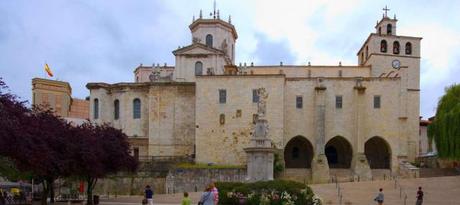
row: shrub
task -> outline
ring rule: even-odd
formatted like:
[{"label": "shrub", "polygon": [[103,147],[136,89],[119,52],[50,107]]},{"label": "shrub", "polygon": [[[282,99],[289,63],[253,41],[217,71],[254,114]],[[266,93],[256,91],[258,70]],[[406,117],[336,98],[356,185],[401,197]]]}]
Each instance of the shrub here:
[{"label": "shrub", "polygon": [[[322,204],[314,195],[311,188],[301,183],[291,181],[279,180],[249,183],[229,182],[219,182],[215,184],[219,190],[219,203],[225,205],[243,204],[252,205],[287,205],[291,204],[314,205]],[[315,204],[314,200],[315,198],[317,202]]]}]

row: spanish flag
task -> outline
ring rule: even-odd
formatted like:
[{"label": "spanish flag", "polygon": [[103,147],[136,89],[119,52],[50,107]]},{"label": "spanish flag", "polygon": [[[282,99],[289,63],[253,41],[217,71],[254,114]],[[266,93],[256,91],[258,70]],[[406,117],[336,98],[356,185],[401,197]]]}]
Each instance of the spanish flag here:
[{"label": "spanish flag", "polygon": [[53,77],[53,74],[47,63],[45,63],[45,67],[44,68],[47,73],[50,77]]}]

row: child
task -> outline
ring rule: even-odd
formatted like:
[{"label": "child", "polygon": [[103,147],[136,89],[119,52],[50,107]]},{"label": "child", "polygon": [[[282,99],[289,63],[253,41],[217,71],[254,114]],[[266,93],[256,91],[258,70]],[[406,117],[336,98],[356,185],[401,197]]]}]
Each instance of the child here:
[{"label": "child", "polygon": [[183,197],[181,205],[191,205],[191,199],[187,196],[189,195],[188,192],[184,192],[184,199]]}]

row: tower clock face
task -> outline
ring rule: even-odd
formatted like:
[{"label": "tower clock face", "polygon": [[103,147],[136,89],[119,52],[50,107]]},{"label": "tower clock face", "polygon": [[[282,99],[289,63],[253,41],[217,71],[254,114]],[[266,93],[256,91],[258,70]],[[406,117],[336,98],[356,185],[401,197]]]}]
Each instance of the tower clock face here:
[{"label": "tower clock face", "polygon": [[395,69],[400,69],[401,63],[400,65],[400,61],[396,59],[397,60],[393,60],[392,63],[392,67]]}]

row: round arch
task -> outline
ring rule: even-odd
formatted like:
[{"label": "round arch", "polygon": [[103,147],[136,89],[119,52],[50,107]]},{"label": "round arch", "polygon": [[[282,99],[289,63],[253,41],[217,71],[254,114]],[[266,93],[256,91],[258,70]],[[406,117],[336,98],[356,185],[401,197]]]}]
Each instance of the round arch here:
[{"label": "round arch", "polygon": [[325,153],[328,160],[329,167],[332,168],[350,168],[352,159],[352,155],[353,153],[351,144],[349,143],[347,139],[341,136],[335,136],[328,141],[325,146]]},{"label": "round arch", "polygon": [[284,151],[285,168],[311,168],[311,162],[313,158],[313,147],[309,140],[302,136],[297,136],[289,140],[289,141],[286,145]]},{"label": "round arch", "polygon": [[390,169],[391,165],[391,149],[389,143],[384,139],[382,137],[374,136],[366,141],[365,146],[365,154],[371,169]]}]

